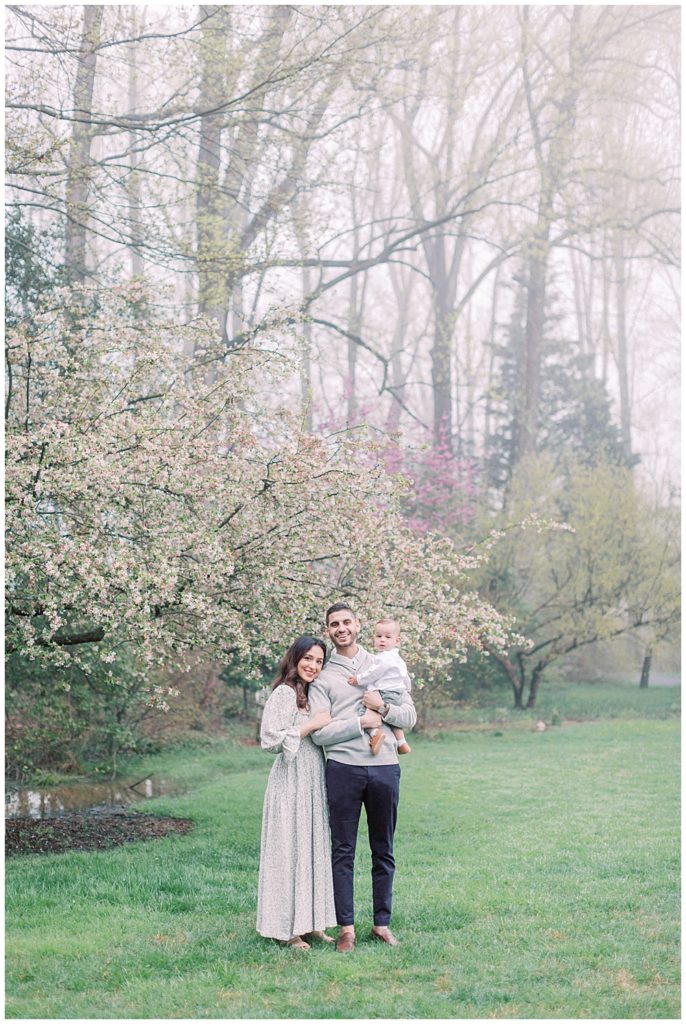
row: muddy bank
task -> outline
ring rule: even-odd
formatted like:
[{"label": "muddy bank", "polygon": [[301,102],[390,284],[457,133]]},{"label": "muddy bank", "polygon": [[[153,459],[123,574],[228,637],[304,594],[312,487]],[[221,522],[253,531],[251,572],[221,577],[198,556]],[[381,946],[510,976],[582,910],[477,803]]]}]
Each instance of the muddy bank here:
[{"label": "muddy bank", "polygon": [[148,841],[172,834],[187,834],[192,828],[192,820],[139,813],[85,813],[64,814],[53,818],[40,819],[25,817],[15,817],[5,821],[5,851],[7,857],[28,854],[60,853],[70,851],[90,852],[107,849],[130,842]]}]

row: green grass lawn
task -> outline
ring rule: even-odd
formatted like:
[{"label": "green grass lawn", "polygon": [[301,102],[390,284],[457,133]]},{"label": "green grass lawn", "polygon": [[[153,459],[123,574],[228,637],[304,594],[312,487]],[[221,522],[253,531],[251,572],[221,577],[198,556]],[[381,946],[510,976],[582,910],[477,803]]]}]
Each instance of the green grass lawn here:
[{"label": "green grass lawn", "polygon": [[358,949],[345,957],[321,946],[305,954],[259,938],[254,927],[261,807],[271,756],[229,740],[137,761],[130,770],[175,776],[188,787],[183,795],[145,804],[148,809],[194,818],[195,830],[188,836],[126,846],[107,852],[12,859],[7,862],[6,901],[8,1018],[466,1018],[483,1017],[656,1018],[679,1017],[679,724],[673,717],[603,720],[551,728],[544,732],[504,727],[502,733],[456,732],[414,737],[412,755],[403,759],[393,927],[404,945],[392,950],[366,940],[371,922],[368,846],[362,831],[357,864]]}]

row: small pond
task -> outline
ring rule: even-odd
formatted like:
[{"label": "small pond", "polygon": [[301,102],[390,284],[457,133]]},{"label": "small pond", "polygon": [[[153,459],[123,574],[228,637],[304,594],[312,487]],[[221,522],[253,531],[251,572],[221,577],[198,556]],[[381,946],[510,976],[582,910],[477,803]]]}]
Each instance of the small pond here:
[{"label": "small pond", "polygon": [[83,810],[94,807],[115,806],[125,807],[154,797],[178,793],[182,788],[171,780],[156,775],[128,784],[124,782],[112,783],[101,782],[97,783],[81,782],[44,787],[31,787],[5,788],[5,818],[26,817],[37,819],[53,817],[66,812]]}]

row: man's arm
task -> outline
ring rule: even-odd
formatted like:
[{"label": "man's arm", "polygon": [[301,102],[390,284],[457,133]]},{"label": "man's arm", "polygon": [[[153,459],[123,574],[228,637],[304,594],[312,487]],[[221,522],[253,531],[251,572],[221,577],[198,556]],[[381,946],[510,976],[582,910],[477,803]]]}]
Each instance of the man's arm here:
[{"label": "man's arm", "polygon": [[[356,714],[355,717],[334,719],[330,724],[310,734],[311,738],[315,744],[326,747],[361,735],[363,731],[359,718]],[[325,710],[332,714],[332,704],[327,690],[323,684],[315,680],[310,686],[308,692],[311,715],[321,710]]]},{"label": "man's arm", "polygon": [[[400,700],[399,704],[391,704],[387,714],[382,720],[385,724],[407,730],[412,729],[417,722],[417,713],[412,699],[408,691],[403,691],[399,694]],[[384,703],[378,691],[366,691],[363,697],[363,702],[365,706],[374,710],[379,710]]]}]

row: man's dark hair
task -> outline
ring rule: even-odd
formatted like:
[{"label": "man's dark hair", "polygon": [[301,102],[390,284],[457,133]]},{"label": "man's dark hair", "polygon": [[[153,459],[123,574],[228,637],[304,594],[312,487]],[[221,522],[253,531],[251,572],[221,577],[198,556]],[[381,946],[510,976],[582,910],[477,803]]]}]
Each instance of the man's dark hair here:
[{"label": "man's dark hair", "polygon": [[329,607],[326,612],[325,619],[326,624],[328,625],[329,618],[332,613],[339,611],[346,610],[350,611],[352,615],[356,617],[354,610],[350,606],[350,605],[344,602],[338,602]]}]

